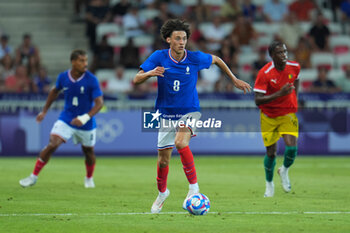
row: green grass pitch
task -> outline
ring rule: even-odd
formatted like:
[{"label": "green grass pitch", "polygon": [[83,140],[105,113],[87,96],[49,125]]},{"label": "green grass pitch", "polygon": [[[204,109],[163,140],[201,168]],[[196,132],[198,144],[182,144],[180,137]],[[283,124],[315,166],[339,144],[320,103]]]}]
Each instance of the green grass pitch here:
[{"label": "green grass pitch", "polygon": [[63,232],[67,233],[112,232],[140,232],[144,233],[155,232],[244,232],[270,233],[321,232],[350,232],[350,157],[298,157],[290,172],[292,184],[292,193],[283,193],[276,170],[283,160],[279,156],[275,172],[275,198],[263,198],[265,186],[262,157],[199,156],[195,157],[198,179],[201,191],[211,199],[211,210],[206,216],[191,216],[182,209],[182,203],[189,187],[178,156],[174,156],[171,161],[168,182],[171,194],[165,203],[161,214],[149,214],[150,208],[157,194],[156,183],[156,157],[98,157],[94,178],[96,189],[84,189],[83,182],[85,167],[82,157],[67,158],[54,156],[42,172],[36,185],[29,188],[21,188],[18,181],[31,173],[36,158],[0,158],[0,232],[9,233],[48,233]]}]

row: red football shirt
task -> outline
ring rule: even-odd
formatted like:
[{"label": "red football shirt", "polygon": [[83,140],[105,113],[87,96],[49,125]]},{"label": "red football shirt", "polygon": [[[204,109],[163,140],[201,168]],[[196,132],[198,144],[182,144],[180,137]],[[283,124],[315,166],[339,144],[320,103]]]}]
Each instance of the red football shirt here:
[{"label": "red football shirt", "polygon": [[[300,66],[298,63],[291,61],[287,61],[286,65],[283,71],[279,71],[274,67],[274,63],[271,61],[262,68],[259,72],[256,79],[254,88],[254,92],[262,93],[266,95],[272,94],[278,91],[287,83],[291,83],[293,84],[295,80],[299,78]],[[285,115],[291,113],[297,112],[297,100],[295,90],[293,90],[290,94],[278,98],[268,103],[259,105],[259,107],[263,113],[272,118]]]}]

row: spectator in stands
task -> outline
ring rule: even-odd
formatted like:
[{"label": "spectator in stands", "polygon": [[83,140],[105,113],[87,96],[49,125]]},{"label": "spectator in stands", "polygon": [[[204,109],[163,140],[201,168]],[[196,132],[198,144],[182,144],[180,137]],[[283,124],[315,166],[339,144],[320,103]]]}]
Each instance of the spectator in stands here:
[{"label": "spectator in stands", "polygon": [[175,1],[170,1],[168,5],[168,12],[176,17],[183,17],[185,15],[187,8],[183,5],[181,0],[173,0]]},{"label": "spectator in stands", "polygon": [[47,73],[47,71],[45,67],[41,66],[39,69],[38,73],[34,76],[34,83],[36,86],[37,92],[42,94],[46,94],[49,93],[50,89],[50,86],[51,82],[49,77]]},{"label": "spectator in stands", "polygon": [[330,51],[329,41],[330,31],[325,23],[324,17],[323,17],[322,13],[319,12],[316,18],[316,20],[312,26],[309,32],[310,41],[313,51],[320,52],[326,52]]},{"label": "spectator in stands", "polygon": [[312,51],[311,46],[308,39],[305,39],[307,38],[303,36],[299,38],[298,43],[294,52],[295,59],[300,65],[301,69],[310,68],[311,68],[311,57]]},{"label": "spectator in stands", "polygon": [[328,6],[329,4],[332,10],[333,16],[333,21],[335,22],[339,22],[339,19],[338,12],[341,13],[340,11],[341,11],[340,7],[343,1],[344,3],[344,0],[343,0],[329,0],[325,1],[328,2]]},{"label": "spectator in stands", "polygon": [[256,21],[258,17],[257,14],[257,9],[256,5],[251,2],[251,0],[244,0],[241,7],[242,13],[243,15],[252,22]]},{"label": "spectator in stands", "polygon": [[310,88],[310,92],[317,93],[327,94],[331,94],[336,93],[341,91],[341,89],[335,85],[335,83],[331,80],[328,79],[328,69],[325,67],[321,67],[318,69],[318,73],[317,80],[315,80]]},{"label": "spectator in stands", "polygon": [[74,12],[75,14],[73,18],[73,21],[78,22],[79,22],[83,21],[84,18],[82,14],[84,10],[86,10],[88,3],[89,0],[74,0]]},{"label": "spectator in stands", "polygon": [[146,21],[146,19],[140,15],[139,16],[139,11],[137,7],[133,5],[123,17],[123,26],[124,32],[126,37],[133,37],[142,35],[145,33],[144,30],[144,25]]},{"label": "spectator in stands", "polygon": [[286,15],[285,19],[281,25],[279,31],[278,35],[285,44],[290,52],[294,53],[297,47],[298,42],[300,37],[303,36],[303,32],[299,24],[295,14],[291,11],[290,13]]},{"label": "spectator in stands", "polygon": [[29,34],[24,34],[23,37],[23,41],[21,45],[17,48],[16,53],[15,64],[18,65],[22,65],[27,66],[27,72],[30,71],[28,72],[36,71],[40,65],[40,61],[39,50],[32,42],[31,35]]},{"label": "spectator in stands", "polygon": [[4,83],[6,78],[10,76],[14,75],[14,73],[13,60],[9,54],[6,54],[0,62],[0,82],[3,83]]},{"label": "spectator in stands", "polygon": [[259,52],[258,58],[257,60],[253,62],[252,67],[252,79],[255,83],[255,80],[260,69],[268,63],[268,61],[266,57],[267,53],[266,49],[260,49]]},{"label": "spectator in stands", "polygon": [[113,78],[108,80],[107,83],[106,87],[103,91],[108,94],[114,95],[122,93],[125,94],[131,91],[132,90],[132,86],[130,80],[128,80],[125,78],[124,67],[120,65],[115,68],[115,74]]},{"label": "spectator in stands", "polygon": [[121,48],[120,52],[120,56],[119,63],[123,65],[124,67],[129,68],[138,68],[140,64],[140,55],[139,48],[134,45],[133,40],[134,39],[130,38],[129,37],[127,45]]},{"label": "spectator in stands", "polygon": [[200,93],[207,92],[213,92],[214,90],[215,84],[219,79],[221,75],[221,69],[216,66],[211,66],[210,69],[204,69],[199,71],[201,79],[197,81],[197,91]]},{"label": "spectator in stands", "polygon": [[238,45],[241,51],[246,52],[246,51],[251,52],[251,47],[253,39],[257,39],[257,34],[254,29],[252,25],[251,21],[246,18],[241,14],[239,16],[238,14],[235,24],[235,26],[231,34],[233,37],[237,37],[237,39]]},{"label": "spectator in stands", "polygon": [[221,7],[221,16],[225,22],[232,22],[236,20],[236,19],[242,12],[241,6],[240,6],[238,1],[236,0],[227,0]]},{"label": "spectator in stands", "polygon": [[227,37],[223,40],[222,45],[222,46],[218,54],[224,62],[230,66],[231,65],[234,63],[234,57],[237,53],[238,49],[231,43],[231,39],[228,37]]},{"label": "spectator in stands", "polygon": [[340,78],[336,80],[336,82],[337,86],[341,88],[342,92],[346,92],[349,93],[350,91],[350,64],[347,64],[344,68],[344,75]]},{"label": "spectator in stands", "polygon": [[108,44],[108,36],[104,35],[101,40],[101,42],[97,45],[95,50],[94,53],[93,60],[92,64],[90,68],[90,71],[94,73],[99,69],[110,69],[114,68],[114,61],[115,63],[114,54],[114,48]]},{"label": "spectator in stands", "polygon": [[111,12],[112,12],[112,16],[114,20],[114,22],[121,24],[122,23],[122,19],[123,17],[128,11],[132,5],[131,4],[128,0],[121,0],[113,6]]},{"label": "spectator in stands", "polygon": [[265,21],[269,23],[274,22],[281,22],[284,18],[285,16],[288,12],[288,8],[286,4],[282,1],[278,0],[268,0],[263,6],[263,14]]},{"label": "spectator in stands", "polygon": [[105,0],[90,0],[90,1],[87,7],[86,14],[86,18],[87,26],[86,35],[88,36],[89,40],[90,49],[95,50],[96,46],[96,28],[98,24],[105,22],[109,22],[111,19],[111,12],[109,6],[109,2]]},{"label": "spectator in stands", "polygon": [[[230,93],[234,92],[234,87],[232,83],[226,78],[224,74],[221,74],[219,79],[215,82],[214,87],[214,93]],[[231,67],[231,71],[233,72],[234,71]],[[234,73],[235,75],[237,74],[235,73]]]},{"label": "spectator in stands", "polygon": [[[161,2],[159,5],[159,15],[154,18],[151,25],[151,34],[155,34],[159,33],[160,30],[162,25],[169,19],[173,17],[170,15],[172,14],[168,13],[168,4],[165,2]],[[155,38],[158,40],[161,38]]]},{"label": "spectator in stands", "polygon": [[290,12],[295,14],[297,19],[300,21],[308,21],[310,20],[311,12],[316,9],[317,5],[318,4],[315,4],[314,0],[296,0],[289,5],[289,10]]},{"label": "spectator in stands", "polygon": [[342,20],[343,33],[345,33],[350,34],[350,4],[350,0],[344,0],[341,4],[340,8],[342,13],[341,22]]},{"label": "spectator in stands", "polygon": [[152,83],[150,82],[144,82],[144,83],[137,85],[133,85],[132,89],[129,94],[129,98],[132,99],[143,99],[148,98],[146,97],[150,94],[152,87]]},{"label": "spectator in stands", "polygon": [[208,22],[212,21],[213,17],[211,6],[207,4],[202,0],[198,0],[197,4],[189,8],[188,13],[188,17],[190,21],[195,21],[199,23]]},{"label": "spectator in stands", "polygon": [[207,27],[203,33],[204,38],[207,40],[207,49],[213,53],[219,51],[221,47],[221,42],[230,32],[228,33],[224,28],[222,25],[221,19],[219,17],[215,17],[213,20],[213,22]]},{"label": "spectator in stands", "polygon": [[203,36],[202,32],[200,31],[198,23],[196,21],[192,21],[191,23],[190,21],[190,27],[192,32],[191,36],[188,40],[187,46],[189,50],[198,50],[198,43],[199,41]]},{"label": "spectator in stands", "polygon": [[8,45],[8,43],[9,37],[5,34],[1,36],[0,41],[0,61],[2,60],[4,56],[8,54],[8,55],[12,56],[12,47]]},{"label": "spectator in stands", "polygon": [[15,70],[15,74],[6,78],[5,83],[5,91],[8,92],[22,93],[37,92],[36,86],[33,83],[28,76],[27,69],[27,67],[23,65],[18,65]]}]

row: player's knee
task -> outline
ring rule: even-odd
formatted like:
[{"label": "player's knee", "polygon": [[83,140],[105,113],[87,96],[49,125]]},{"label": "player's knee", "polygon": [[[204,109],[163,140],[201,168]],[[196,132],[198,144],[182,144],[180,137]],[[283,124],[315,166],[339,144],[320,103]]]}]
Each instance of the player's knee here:
[{"label": "player's knee", "polygon": [[271,154],[267,153],[267,156],[272,159],[275,159],[277,155],[274,153]]},{"label": "player's knee", "polygon": [[182,139],[178,140],[175,140],[175,145],[178,150],[183,148],[187,146],[188,146],[188,142],[185,140],[180,140]]},{"label": "player's knee", "polygon": [[55,141],[50,141],[48,145],[47,144],[47,148],[51,151],[55,151],[59,146],[61,144]]},{"label": "player's knee", "polygon": [[160,159],[158,163],[160,168],[163,168],[168,166],[169,164],[169,160],[165,159]]}]

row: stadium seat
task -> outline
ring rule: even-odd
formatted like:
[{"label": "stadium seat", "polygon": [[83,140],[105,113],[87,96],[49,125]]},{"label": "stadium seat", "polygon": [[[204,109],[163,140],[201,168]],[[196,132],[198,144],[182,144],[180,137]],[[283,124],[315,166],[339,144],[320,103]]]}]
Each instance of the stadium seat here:
[{"label": "stadium seat", "polygon": [[[220,26],[224,29],[225,33],[225,35],[229,35],[232,31],[234,26],[233,23],[222,23]],[[208,30],[208,28],[213,24],[209,22],[205,22],[205,23],[198,24],[200,25],[198,26],[201,33],[205,35],[207,30]]]},{"label": "stadium seat", "polygon": [[299,77],[300,83],[300,87],[299,87],[301,92],[307,92],[310,88],[312,84],[312,82],[316,80],[317,76],[317,69],[301,69]]},{"label": "stadium seat", "polygon": [[342,55],[338,55],[337,58],[337,66],[338,68],[343,70],[345,69],[345,65],[349,65],[350,63],[350,54],[344,54]]},{"label": "stadium seat", "polygon": [[109,81],[107,80],[113,79],[114,75],[114,73],[115,73],[113,69],[98,69],[95,73],[96,76],[100,82],[100,83],[107,82]]},{"label": "stadium seat", "polygon": [[335,65],[335,58],[333,54],[331,53],[313,53],[311,56],[311,63],[313,68],[325,67],[328,69],[332,69]]},{"label": "stadium seat", "polygon": [[259,6],[263,6],[266,2],[266,0],[252,0],[252,3],[259,7]]},{"label": "stadium seat", "polygon": [[124,76],[125,74],[124,78],[127,80],[132,81],[135,76],[139,70],[137,69],[127,68],[129,69],[125,69],[124,72]]},{"label": "stadium seat", "polygon": [[350,50],[350,37],[345,35],[334,35],[330,37],[330,46],[331,48],[333,53],[337,55],[342,54],[348,53]]},{"label": "stadium seat", "polygon": [[127,39],[128,41],[127,37],[123,36],[119,35],[121,36],[112,36],[108,38],[108,44],[114,47],[122,47],[126,45],[127,43]]},{"label": "stadium seat", "polygon": [[98,40],[99,42],[104,35],[115,36],[122,33],[122,30],[120,26],[114,23],[100,23],[102,24],[98,24],[96,31],[97,38],[97,42]]},{"label": "stadium seat", "polygon": [[242,54],[238,55],[238,64],[241,69],[246,72],[251,72],[252,70],[252,66],[254,62],[254,61],[258,59],[258,54],[256,53],[240,53]]},{"label": "stadium seat", "polygon": [[223,0],[203,0],[203,3],[207,5],[216,6],[220,6],[222,5],[227,1]]},{"label": "stadium seat", "polygon": [[109,3],[110,6],[113,6],[120,2],[120,0],[110,0]]},{"label": "stadium seat", "polygon": [[260,35],[262,35],[271,36],[271,37],[279,31],[280,24],[278,23],[270,23],[270,24],[263,22],[255,22],[254,21],[253,26],[256,32]]},{"label": "stadium seat", "polygon": [[265,50],[267,49],[270,44],[273,40],[273,37],[268,35],[264,36],[259,36],[259,38],[257,40],[256,45],[258,50],[264,49]]},{"label": "stadium seat", "polygon": [[330,70],[330,71],[328,75],[329,79],[335,81],[343,76],[344,74],[343,70],[339,69],[334,69]]},{"label": "stadium seat", "polygon": [[302,31],[305,35],[308,34],[312,26],[312,23],[310,22],[298,22],[299,25]]},{"label": "stadium seat", "polygon": [[342,30],[341,25],[340,23],[336,23],[332,22],[327,25],[332,35],[338,35],[342,34]]},{"label": "stadium seat", "polygon": [[139,15],[143,17],[147,20],[151,20],[158,16],[159,16],[160,12],[159,10],[155,9],[144,9],[139,11]]},{"label": "stadium seat", "polygon": [[133,42],[136,47],[150,46],[153,45],[154,41],[154,37],[149,35],[143,35],[141,36],[133,37]]},{"label": "stadium seat", "polygon": [[183,0],[181,1],[183,5],[188,6],[194,6],[198,5],[198,0]]}]

